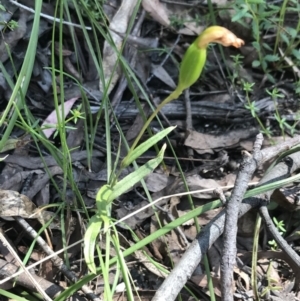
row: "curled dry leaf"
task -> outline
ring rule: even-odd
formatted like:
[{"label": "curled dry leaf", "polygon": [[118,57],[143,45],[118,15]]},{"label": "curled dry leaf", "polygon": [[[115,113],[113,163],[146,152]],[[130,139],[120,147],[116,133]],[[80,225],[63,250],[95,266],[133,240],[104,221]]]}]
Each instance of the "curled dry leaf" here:
[{"label": "curled dry leaf", "polygon": [[[0,217],[5,220],[13,220],[13,217],[17,216],[26,219],[36,219],[43,225],[55,216],[55,213],[38,208],[35,205],[27,196],[11,190],[4,190],[0,189]],[[60,224],[59,219],[55,218],[49,227],[52,229],[62,229]],[[76,222],[75,219],[71,220],[71,225],[74,226]]]}]

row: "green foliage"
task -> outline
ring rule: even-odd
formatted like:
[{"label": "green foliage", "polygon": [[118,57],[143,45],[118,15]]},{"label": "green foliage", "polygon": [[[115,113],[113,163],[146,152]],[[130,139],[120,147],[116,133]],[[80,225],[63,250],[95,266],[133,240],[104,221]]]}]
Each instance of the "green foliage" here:
[{"label": "green foliage", "polygon": [[94,252],[97,239],[99,235],[99,231],[102,227],[103,221],[101,217],[97,215],[94,215],[90,220],[88,227],[85,233],[84,240],[84,255],[85,261],[90,271],[94,274],[96,274],[96,268],[94,260]]},{"label": "green foliage", "polygon": [[[42,4],[39,2],[37,2],[35,8],[36,13],[34,17],[33,25],[31,34],[30,38],[24,59],[22,66],[15,84],[13,84],[11,79],[6,70],[3,64],[0,61],[0,69],[6,79],[12,90],[11,96],[7,105],[6,106],[4,111],[1,116],[0,123],[1,127],[9,114],[11,114],[9,120],[8,124],[4,133],[1,138],[0,143],[0,151],[2,150],[6,143],[14,127],[20,111],[23,107],[24,103],[24,95],[26,95],[29,84],[31,78],[30,77],[33,69],[35,57],[37,46],[38,34],[40,18],[40,13]],[[14,108],[11,115],[12,106]]]},{"label": "green foliage", "polygon": [[267,88],[266,90],[267,94],[269,94],[274,102],[275,112],[274,116],[276,121],[277,121],[279,126],[281,130],[281,133],[284,138],[285,135],[285,131],[284,133],[285,128],[291,129],[289,128],[291,128],[289,124],[287,123],[285,118],[282,118],[279,112],[278,107],[277,99],[280,98],[284,98],[284,95],[280,93],[279,92],[277,88],[276,87],[271,91],[270,92]]},{"label": "green foliage", "polygon": [[[277,229],[281,235],[285,233],[286,231],[284,223],[284,221],[279,221],[275,218],[277,217],[273,217],[273,221]],[[268,241],[268,243],[271,247],[272,250],[276,251],[278,248],[277,242],[273,239],[274,240]]]},{"label": "green foliage", "polygon": [[82,111],[82,104],[81,104],[77,106],[78,107],[72,110],[70,110],[71,116],[72,114],[71,118],[70,118],[65,122],[69,122],[72,121],[76,124],[79,118],[80,119],[84,119],[85,117],[84,118],[84,113]]},{"label": "green foliage", "polygon": [[[294,65],[299,65],[300,61],[299,41],[300,33],[300,19],[297,17],[300,9],[300,4],[298,0],[284,0],[283,2],[270,4],[265,0],[238,0],[231,4],[235,12],[235,13],[232,17],[232,22],[238,22],[247,28],[252,28],[253,40],[252,45],[257,50],[258,58],[252,62],[252,67],[256,68],[260,67],[268,77],[269,80],[274,83],[275,80],[272,74],[272,68],[276,65],[276,71],[292,66],[287,64],[284,58],[289,57],[292,61]],[[263,38],[265,31],[270,35],[275,34],[275,42],[272,46]],[[291,13],[295,13],[295,20],[299,20],[294,23],[288,22]],[[289,24],[295,24],[293,27]],[[249,25],[249,20],[251,21]]]},{"label": "green foliage", "polygon": [[22,301],[28,301],[28,299],[22,297],[14,294],[6,290],[2,289],[0,289],[0,295],[4,296],[11,300]]},{"label": "green foliage", "polygon": [[183,27],[185,23],[195,23],[197,27],[201,22],[201,16],[199,14],[195,14],[194,18],[185,19],[181,16],[177,15],[172,15],[169,17],[170,23],[170,25],[177,28],[181,28]]},{"label": "green foliage", "polygon": [[52,128],[52,127],[56,128],[56,130],[53,135],[53,138],[55,138],[58,136],[60,129],[76,130],[76,128],[72,126],[69,126],[68,123],[72,122],[75,124],[77,123],[78,119],[85,119],[84,114],[82,111],[82,103],[75,108],[76,109],[70,110],[70,112],[71,116],[67,119],[66,120],[62,120],[62,122],[58,122],[58,123],[53,125],[49,124],[43,127],[46,128]]},{"label": "green foliage", "polygon": [[259,111],[259,108],[257,108],[255,101],[252,101],[251,102],[249,93],[252,92],[252,89],[254,85],[254,83],[243,82],[243,90],[245,91],[246,95],[247,104],[245,106],[251,113],[252,117],[255,118],[259,125],[261,129],[261,132],[267,136],[269,138],[273,137],[272,136],[271,130],[268,128],[266,128],[260,119],[258,115]]},{"label": "green foliage", "polygon": [[150,138],[145,142],[141,144],[137,147],[131,152],[130,151],[126,157],[125,157],[121,163],[121,168],[125,168],[128,166],[135,160],[139,157],[148,149],[149,149],[149,145],[154,145],[164,137],[170,133],[175,127],[170,127],[168,128],[163,130]]},{"label": "green foliage", "polygon": [[300,95],[300,80],[298,80],[295,84],[295,93],[298,95]]},{"label": "green foliage", "polygon": [[108,199],[109,202],[111,202],[119,196],[126,192],[128,189],[132,187],[139,182],[147,175],[153,171],[160,163],[162,161],[164,152],[166,148],[166,145],[164,145],[161,150],[158,154],[156,158],[150,160],[145,164],[140,167],[135,171],[131,173],[127,176],[125,177],[113,186],[112,192]]},{"label": "green foliage", "polygon": [[103,16],[101,12],[101,9],[102,5],[107,1],[105,0],[79,0],[78,3],[80,9],[83,16],[88,17],[92,15],[92,18],[99,21],[103,21]]},{"label": "green foliage", "polygon": [[243,56],[239,54],[235,55],[231,55],[230,57],[232,58],[233,62],[233,66],[234,66],[233,70],[233,74],[230,76],[231,82],[234,84],[237,80],[238,82],[240,77],[239,74],[239,70],[242,65],[244,57],[244,56]]},{"label": "green foliage", "polygon": [[185,21],[182,17],[176,15],[172,15],[169,17],[170,23],[170,25],[174,27],[182,27],[184,25]]},{"label": "green foliage", "polygon": [[272,291],[275,291],[282,290],[282,287],[280,286],[276,286],[277,282],[277,280],[271,277],[272,269],[272,260],[269,264],[266,276],[267,284],[267,285],[264,289],[260,294],[260,297],[263,297],[268,294]]},{"label": "green foliage", "polygon": [[[284,95],[278,91],[276,87],[270,91],[266,88],[266,93],[271,96],[272,100],[273,100],[275,109],[274,118],[277,122],[279,127],[280,128],[282,137],[285,137],[285,131],[288,130],[291,135],[294,135],[296,126],[298,125],[298,121],[297,121],[292,125],[289,124],[286,119],[280,115],[278,108],[278,99],[280,98],[284,98]],[[259,109],[256,105],[256,102],[250,100],[249,92],[252,92],[252,89],[255,83],[251,83],[243,82],[243,89],[246,93],[246,97],[247,103],[245,106],[250,112],[252,116],[252,117],[256,119],[261,129],[261,132],[267,136],[268,138],[272,138],[272,133],[269,127],[265,127],[259,117]]]},{"label": "green foliage", "polygon": [[[4,25],[5,27],[6,28],[7,28],[11,30],[13,30],[17,28],[18,26],[18,22],[14,20],[10,20],[9,22],[3,21],[0,18],[0,25]],[[5,7],[1,4],[1,1],[0,3],[0,11],[4,11],[5,12],[7,11]]]}]

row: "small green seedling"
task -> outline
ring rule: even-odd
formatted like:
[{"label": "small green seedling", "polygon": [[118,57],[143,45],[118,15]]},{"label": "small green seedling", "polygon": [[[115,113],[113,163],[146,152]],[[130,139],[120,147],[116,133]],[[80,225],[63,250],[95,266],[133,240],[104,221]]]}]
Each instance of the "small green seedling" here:
[{"label": "small green seedling", "polygon": [[[284,221],[279,221],[275,218],[277,217],[273,217],[273,221],[277,229],[281,235],[285,233],[286,231],[284,223]],[[276,251],[278,248],[277,242],[273,239],[274,240],[268,241],[268,243],[271,247],[272,250]]]},{"label": "small green seedling", "polygon": [[255,118],[260,126],[261,130],[260,131],[269,138],[271,139],[272,137],[272,133],[269,127],[266,128],[263,124],[258,115],[259,109],[256,105],[255,101],[252,101],[251,102],[249,93],[252,92],[254,84],[254,83],[243,82],[243,90],[245,91],[246,95],[247,104],[244,107],[250,111],[253,118]]}]

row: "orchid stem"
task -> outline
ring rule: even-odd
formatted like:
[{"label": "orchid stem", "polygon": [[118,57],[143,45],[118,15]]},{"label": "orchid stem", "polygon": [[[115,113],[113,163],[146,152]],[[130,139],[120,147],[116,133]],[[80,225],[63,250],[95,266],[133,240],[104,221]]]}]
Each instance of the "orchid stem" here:
[{"label": "orchid stem", "polygon": [[131,147],[129,152],[133,151],[139,142],[141,138],[145,131],[148,127],[151,122],[161,109],[167,104],[173,100],[177,99],[181,94],[182,92],[182,88],[181,90],[178,86],[172,93],[159,104],[155,110],[147,120],[140,132],[133,143]]}]

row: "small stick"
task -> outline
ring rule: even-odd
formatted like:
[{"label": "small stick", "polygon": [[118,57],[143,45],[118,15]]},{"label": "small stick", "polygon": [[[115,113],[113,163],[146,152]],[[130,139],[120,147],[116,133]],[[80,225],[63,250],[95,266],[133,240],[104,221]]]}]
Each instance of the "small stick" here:
[{"label": "small stick", "polygon": [[[23,218],[19,217],[15,217],[15,220],[23,227],[27,234],[28,234],[34,239],[36,239],[37,243],[42,247],[44,251],[47,255],[51,255],[54,254],[53,250],[49,247],[42,237],[38,235],[38,234]],[[56,255],[51,258],[51,260],[56,268],[57,267],[72,283],[77,283],[78,279],[72,271],[70,271],[59,256]],[[84,284],[81,288],[82,290],[90,300],[97,301],[101,301],[101,299],[95,295],[89,287],[85,285]]]},{"label": "small stick", "polygon": [[39,284],[34,278],[32,274],[27,270],[23,263],[14,249],[7,240],[5,236],[3,234],[1,229],[0,234],[0,239],[4,247],[8,249],[8,250],[13,256],[20,266],[24,271],[29,278],[35,286],[36,290],[40,293],[43,298],[48,301],[52,301],[52,300],[46,293]]}]

